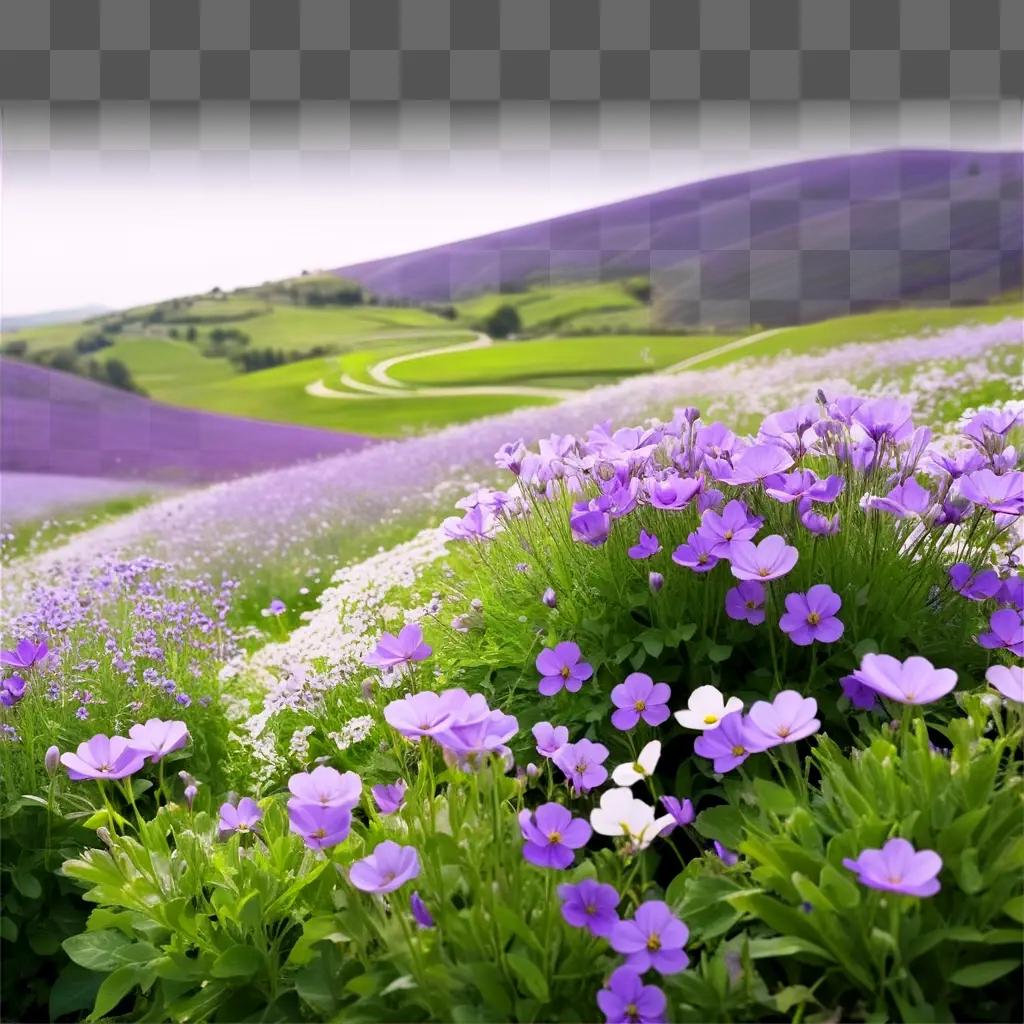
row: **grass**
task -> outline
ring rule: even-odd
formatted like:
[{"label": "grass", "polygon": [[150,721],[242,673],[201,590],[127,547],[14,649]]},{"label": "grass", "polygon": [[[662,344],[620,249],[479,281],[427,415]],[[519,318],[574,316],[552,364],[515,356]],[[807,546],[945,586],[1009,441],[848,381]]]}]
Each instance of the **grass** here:
[{"label": "grass", "polygon": [[398,365],[391,374],[395,379],[414,384],[435,385],[466,385],[512,383],[549,384],[558,379],[560,386],[586,387],[596,380],[606,383],[631,375],[652,371],[733,340],[728,336],[665,336],[632,335],[583,338],[549,338],[527,341],[497,343],[486,348],[441,355]]},{"label": "grass", "polygon": [[236,374],[234,368],[226,359],[208,358],[203,356],[196,344],[181,340],[139,337],[122,339],[101,353],[107,357],[120,359],[128,367],[136,381],[151,397],[173,403],[182,389],[192,386],[197,382],[212,382],[229,378]]}]

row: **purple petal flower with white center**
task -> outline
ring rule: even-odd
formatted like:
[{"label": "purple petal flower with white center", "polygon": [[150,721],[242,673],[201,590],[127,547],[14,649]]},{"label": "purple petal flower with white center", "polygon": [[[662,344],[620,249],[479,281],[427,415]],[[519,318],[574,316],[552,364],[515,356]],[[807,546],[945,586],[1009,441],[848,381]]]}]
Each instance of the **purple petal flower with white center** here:
[{"label": "purple petal flower with white center", "polygon": [[999,476],[987,468],[966,474],[960,478],[958,484],[961,495],[968,500],[992,512],[1016,515],[1024,513],[1024,472],[1010,472]]},{"label": "purple petal flower with white center", "polygon": [[435,927],[434,919],[426,905],[419,895],[418,891],[414,891],[410,896],[410,909],[413,917],[420,929],[429,929]]},{"label": "purple petal flower with white center", "polygon": [[289,779],[288,788],[297,802],[328,807],[351,808],[360,800],[362,785],[360,777],[352,771],[342,773],[329,766],[319,765],[310,772],[293,774]]},{"label": "purple petal flower with white center", "polygon": [[795,742],[812,734],[820,728],[820,722],[817,716],[817,701],[811,697],[804,697],[796,691],[784,690],[777,694],[771,702],[756,701],[749,710],[745,733],[748,748],[755,752],[765,750],[782,744]]},{"label": "purple petal flower with white center", "polygon": [[663,510],[680,510],[686,507],[701,490],[704,482],[702,477],[693,478],[671,477],[666,480],[649,480],[647,486],[650,502],[653,507]]},{"label": "purple petal flower with white center", "polygon": [[841,599],[826,583],[810,587],[806,594],[796,593],[788,594],[785,599],[786,610],[780,618],[780,629],[787,634],[792,642],[799,646],[808,646],[814,642],[833,643],[841,637],[844,631],[844,625],[836,616],[842,605]]},{"label": "purple petal flower with white center", "polygon": [[692,823],[695,819],[695,812],[692,802],[688,799],[681,800],[672,796],[661,796],[660,801],[665,810],[673,819],[672,823],[660,832],[661,837],[668,836],[677,827],[683,827]]},{"label": "purple petal flower with white center", "polygon": [[612,725],[619,730],[626,731],[635,727],[641,719],[651,727],[659,725],[668,719],[670,713],[667,703],[671,696],[671,689],[666,683],[654,683],[650,676],[643,673],[631,673],[623,682],[612,689],[611,700],[617,709],[611,716]]},{"label": "purple petal flower with white center", "polygon": [[653,968],[665,975],[677,973],[688,965],[689,959],[683,948],[689,936],[688,927],[674,915],[667,903],[660,901],[648,901],[638,906],[632,919],[620,921],[612,930],[609,940],[613,949],[626,956],[626,965],[641,973]]},{"label": "purple petal flower with white center", "polygon": [[418,853],[415,847],[400,845],[390,840],[385,840],[379,844],[371,855],[355,862],[350,868],[349,879],[353,886],[365,892],[378,893],[392,892],[420,874],[420,865]]},{"label": "purple petal flower with white center", "polygon": [[420,625],[413,623],[403,627],[397,636],[385,632],[378,641],[375,650],[362,657],[365,665],[384,669],[426,660],[432,652],[432,648],[423,641],[423,631]]},{"label": "purple petal flower with white center", "polygon": [[851,703],[855,707],[860,710],[872,710],[878,702],[878,696],[876,691],[860,682],[855,673],[840,678],[840,682],[844,695]]},{"label": "purple petal flower with white center", "polygon": [[255,827],[263,817],[263,813],[256,802],[252,798],[244,797],[235,805],[230,802],[223,803],[219,810],[219,831],[222,838],[233,833],[242,834],[254,831]]},{"label": "purple petal flower with white center", "polygon": [[719,858],[728,868],[738,863],[739,858],[738,854],[726,847],[717,840],[713,840],[713,847],[716,854]]},{"label": "purple petal flower with white center", "polygon": [[613,886],[598,882],[593,879],[584,879],[575,884],[564,883],[558,886],[556,891],[561,901],[561,912],[564,920],[572,927],[585,928],[593,935],[607,937],[619,920],[616,910],[621,898]]},{"label": "purple petal flower with white center", "polygon": [[283,614],[287,609],[285,603],[279,599],[276,598],[271,600],[267,608],[262,610],[262,616],[267,617],[273,616],[277,617]]},{"label": "purple petal flower with white center", "polygon": [[293,798],[287,802],[290,830],[300,836],[307,847],[316,850],[323,850],[339,844],[347,838],[351,826],[352,816],[350,807],[309,803]]},{"label": "purple petal flower with white center", "polygon": [[666,995],[657,986],[644,984],[640,973],[628,966],[621,966],[611,973],[605,988],[597,992],[597,1002],[608,1024],[661,1024],[665,1019]]},{"label": "purple petal flower with white center", "polygon": [[732,575],[741,580],[768,581],[782,577],[792,570],[798,560],[798,552],[796,548],[786,544],[785,539],[779,535],[769,535],[756,544],[750,541],[743,541],[733,544],[730,557]]},{"label": "purple petal flower with white center", "polygon": [[751,540],[763,524],[763,519],[750,515],[746,506],[742,501],[735,499],[727,503],[721,513],[711,510],[705,511],[702,516],[699,532],[710,545],[711,552],[721,558],[728,558],[731,551],[733,542]]},{"label": "purple petal flower with white center", "polygon": [[685,543],[677,547],[672,555],[672,562],[696,572],[707,572],[714,568],[720,559],[714,552],[719,542],[702,534],[699,530],[690,533]]},{"label": "purple petal flower with white center", "polygon": [[861,667],[853,674],[858,682],[885,697],[901,704],[918,705],[930,703],[940,699],[956,687],[957,675],[952,669],[937,669],[923,657],[913,656],[902,662],[887,654],[866,654],[862,660]]},{"label": "purple petal flower with white center", "polygon": [[527,809],[519,813],[519,820],[522,836],[524,840],[523,855],[525,859],[536,866],[563,870],[572,864],[575,850],[586,845],[592,834],[591,826],[583,818],[573,818],[572,813],[559,804],[551,802],[540,806],[532,814]]},{"label": "purple petal flower with white center", "polygon": [[433,736],[442,732],[455,723],[482,719],[489,711],[485,698],[478,694],[470,695],[461,689],[450,689],[439,693],[424,691],[408,695],[387,705],[384,710],[384,719],[404,737],[415,740],[425,736]]},{"label": "purple petal flower with white center", "polygon": [[103,734],[98,734],[79,745],[75,753],[66,752],[61,755],[61,763],[67,768],[69,777],[72,781],[122,779],[140,770],[145,762],[145,756],[134,749],[129,738],[117,736],[109,737]]},{"label": "purple petal flower with white center", "polygon": [[745,621],[752,625],[759,625],[765,621],[765,602],[766,594],[764,584],[751,580],[742,582],[727,591],[725,599],[725,611],[729,618],[735,621]]},{"label": "purple petal flower with white center", "polygon": [[553,763],[560,769],[577,792],[585,793],[603,784],[608,779],[608,771],[602,765],[609,755],[608,747],[584,738],[574,743],[565,744],[552,758]]},{"label": "purple petal flower with white center", "polygon": [[856,859],[843,858],[843,866],[857,874],[860,883],[873,889],[920,897],[932,896],[940,890],[940,884],[937,877],[943,866],[942,858],[933,850],[916,851],[910,842],[902,838],[892,838],[880,849],[869,848],[862,851]]},{"label": "purple petal flower with white center", "polygon": [[765,444],[748,447],[732,457],[731,465],[723,460],[712,463],[711,470],[716,480],[739,486],[754,483],[784,471],[793,465],[793,456],[782,447],[772,444]]},{"label": "purple petal flower with white center", "polygon": [[637,543],[629,548],[627,552],[628,556],[634,560],[643,560],[657,554],[661,551],[661,545],[656,535],[648,534],[645,530],[641,529]]},{"label": "purple petal flower with white center", "polygon": [[724,774],[743,763],[752,752],[748,746],[744,717],[741,711],[734,711],[724,716],[715,728],[704,732],[695,740],[694,751],[700,756],[713,760],[713,768],[716,773]]},{"label": "purple petal flower with white center", "polygon": [[970,564],[961,562],[954,565],[947,570],[952,588],[966,598],[973,601],[983,601],[994,597],[1000,590],[1002,583],[997,573],[993,569],[975,570]]},{"label": "purple petal flower with white center", "polygon": [[1024,666],[1018,665],[993,665],[986,671],[986,680],[1004,697],[1019,704],[1024,704]]},{"label": "purple petal flower with white center", "polygon": [[570,528],[574,540],[595,547],[601,546],[607,541],[611,527],[611,517],[609,513],[600,511],[587,511],[583,512],[574,512],[570,517]]},{"label": "purple petal flower with white center", "polygon": [[537,752],[544,758],[552,758],[569,741],[569,729],[564,726],[554,726],[547,722],[540,722],[533,727],[532,734],[536,741]]},{"label": "purple petal flower with white center", "polygon": [[373,799],[382,815],[391,815],[401,809],[404,804],[407,785],[403,779],[398,779],[395,783],[374,785],[371,789]]},{"label": "purple petal flower with white center", "polygon": [[24,678],[17,675],[13,675],[0,681],[0,705],[7,707],[12,707],[22,699],[24,695],[26,687],[26,682]]},{"label": "purple petal flower with white center", "polygon": [[49,650],[46,640],[35,643],[27,639],[19,640],[14,648],[0,651],[0,663],[17,669],[26,670],[31,668],[46,658]]},{"label": "purple petal flower with white center", "polygon": [[991,616],[989,622],[990,631],[979,634],[978,639],[979,645],[987,649],[1006,649],[1019,657],[1024,657],[1024,614],[1013,608],[1005,608],[995,611]]},{"label": "purple petal flower with white center", "polygon": [[862,508],[885,512],[899,518],[922,516],[931,506],[933,498],[931,493],[912,477],[893,488],[884,496],[866,495],[861,501]]},{"label": "purple petal flower with white center", "polygon": [[560,642],[553,648],[544,648],[536,658],[536,668],[542,677],[538,686],[539,692],[546,696],[554,696],[564,687],[570,693],[579,692],[583,683],[593,675],[592,665],[582,661],[580,648],[574,642]]},{"label": "purple petal flower with white center", "polygon": [[155,764],[168,754],[182,748],[188,741],[189,735],[185,722],[177,720],[167,721],[151,718],[143,724],[134,724],[129,731],[129,737],[133,748],[147,757]]}]

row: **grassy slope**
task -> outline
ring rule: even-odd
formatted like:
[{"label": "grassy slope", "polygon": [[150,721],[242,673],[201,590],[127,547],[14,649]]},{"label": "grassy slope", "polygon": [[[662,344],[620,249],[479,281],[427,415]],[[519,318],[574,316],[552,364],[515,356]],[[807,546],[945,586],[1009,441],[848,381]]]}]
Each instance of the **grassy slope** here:
[{"label": "grassy slope", "polygon": [[397,380],[417,384],[444,385],[464,385],[512,382],[546,384],[553,377],[574,387],[577,375],[582,387],[597,379],[609,382],[631,375],[655,370],[730,341],[730,336],[707,336],[676,337],[640,335],[550,339],[498,343],[490,347],[438,356],[397,365],[390,374]]},{"label": "grassy slope", "polygon": [[525,328],[531,329],[543,325],[562,324],[578,315],[644,308],[641,303],[618,282],[597,283],[533,288],[523,292],[496,295],[489,294],[456,303],[459,317],[464,322],[475,323],[485,318],[501,305],[513,305],[517,310]]},{"label": "grassy slope", "polygon": [[102,355],[119,359],[128,367],[136,381],[151,397],[173,403],[180,390],[194,385],[196,381],[213,382],[229,378],[235,374],[235,370],[227,360],[204,357],[195,344],[183,340],[142,337],[124,337],[110,348],[102,350]]}]

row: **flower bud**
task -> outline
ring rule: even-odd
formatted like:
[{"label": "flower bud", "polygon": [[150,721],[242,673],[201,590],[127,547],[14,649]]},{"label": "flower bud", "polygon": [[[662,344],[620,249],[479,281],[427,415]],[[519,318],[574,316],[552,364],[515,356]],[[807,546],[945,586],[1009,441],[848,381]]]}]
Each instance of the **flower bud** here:
[{"label": "flower bud", "polygon": [[693,423],[700,419],[701,414],[699,409],[691,406],[683,409],[683,416],[686,421],[692,424]]},{"label": "flower bud", "polygon": [[543,604],[552,609],[557,606],[557,596],[553,588],[547,588],[544,592],[541,599]]},{"label": "flower bud", "polygon": [[540,773],[539,767],[535,763],[531,762],[526,765],[525,773],[527,777],[531,779],[537,778]]},{"label": "flower bud", "polygon": [[187,806],[191,809],[198,792],[196,785],[188,785],[184,791],[184,798]]},{"label": "flower bud", "polygon": [[649,572],[649,586],[652,593],[657,593],[662,589],[664,582],[664,576],[660,572]]},{"label": "flower bud", "polygon": [[96,829],[97,836],[108,848],[112,848],[112,841],[110,832],[105,826],[101,826]]},{"label": "flower bud", "polygon": [[51,745],[47,750],[44,756],[44,765],[47,775],[52,777],[56,772],[60,762],[60,749],[55,745]]}]

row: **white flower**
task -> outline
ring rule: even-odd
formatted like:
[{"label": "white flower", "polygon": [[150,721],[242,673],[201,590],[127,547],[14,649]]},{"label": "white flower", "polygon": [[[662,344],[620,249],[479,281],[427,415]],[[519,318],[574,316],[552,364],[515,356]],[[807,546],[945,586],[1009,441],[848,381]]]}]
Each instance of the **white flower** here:
[{"label": "white flower", "polygon": [[713,685],[703,685],[694,690],[688,697],[688,709],[675,712],[675,717],[679,724],[687,728],[704,731],[717,728],[722,718],[728,714],[742,710],[744,704],[739,698],[731,697],[726,701],[722,693]]},{"label": "white flower", "polygon": [[636,762],[619,765],[612,773],[612,778],[616,785],[622,787],[629,787],[654,773],[661,753],[661,741],[654,740],[645,745],[638,757]]},{"label": "white flower", "polygon": [[622,787],[606,790],[602,795],[599,807],[591,811],[590,819],[593,830],[602,835],[627,837],[639,850],[645,848],[674,820],[670,814],[656,819],[654,807],[632,796],[631,789]]}]

